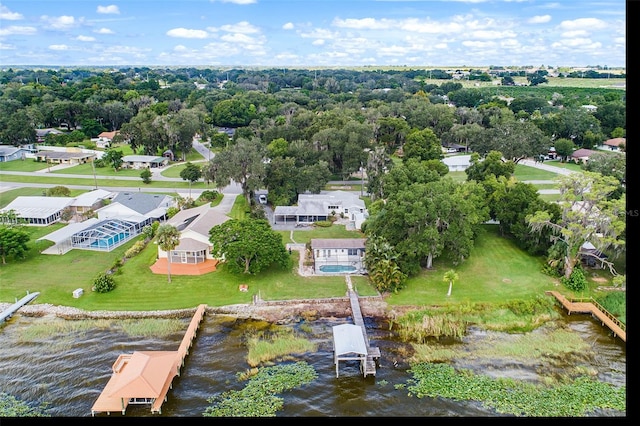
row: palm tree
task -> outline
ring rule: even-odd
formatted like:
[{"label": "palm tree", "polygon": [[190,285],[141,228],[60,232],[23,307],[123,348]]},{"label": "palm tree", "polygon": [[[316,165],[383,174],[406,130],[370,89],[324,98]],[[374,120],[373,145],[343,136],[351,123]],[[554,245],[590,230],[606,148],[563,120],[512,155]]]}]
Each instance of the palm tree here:
[{"label": "palm tree", "polygon": [[451,294],[453,282],[458,280],[459,276],[458,275],[455,271],[451,269],[444,273],[443,281],[447,282],[448,281],[449,283],[449,287],[447,295],[449,297]]},{"label": "palm tree", "polygon": [[163,251],[167,252],[168,270],[168,282],[171,283],[171,275],[170,271],[171,257],[171,251],[177,247],[179,243],[180,231],[174,226],[169,224],[165,224],[159,226],[156,232],[156,236],[157,242],[159,246]]}]

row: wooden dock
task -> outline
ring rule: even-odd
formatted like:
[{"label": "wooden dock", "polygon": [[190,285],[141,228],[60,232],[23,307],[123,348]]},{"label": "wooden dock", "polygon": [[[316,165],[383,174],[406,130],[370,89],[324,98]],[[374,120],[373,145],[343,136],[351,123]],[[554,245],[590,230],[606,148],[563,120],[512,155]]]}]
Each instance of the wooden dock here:
[{"label": "wooden dock", "polygon": [[376,367],[379,361],[381,355],[379,347],[371,347],[368,337],[361,310],[357,293],[349,288],[348,292],[349,296],[354,324],[360,326],[366,345],[367,351],[367,355],[363,363],[361,363],[361,370],[364,376],[372,375],[375,376],[376,372]]},{"label": "wooden dock", "polygon": [[0,313],[0,322],[6,321],[12,317],[15,312],[23,306],[29,303],[34,299],[39,296],[40,292],[29,293],[27,290],[27,295],[20,299]]},{"label": "wooden dock", "polygon": [[568,299],[557,291],[546,291],[545,293],[555,297],[567,311],[569,316],[572,313],[587,313],[599,319],[603,325],[607,326],[612,332],[626,343],[626,326],[611,314],[597,302],[590,298],[586,299]]},{"label": "wooden dock", "polygon": [[124,415],[129,404],[150,404],[152,413],[161,413],[162,404],[167,400],[167,393],[172,387],[173,379],[178,376],[195,338],[198,329],[206,311],[206,305],[201,304],[197,308],[177,351],[138,351],[131,354],[121,354],[112,367],[113,373],[109,381],[91,409],[91,414],[102,413],[120,412]]}]

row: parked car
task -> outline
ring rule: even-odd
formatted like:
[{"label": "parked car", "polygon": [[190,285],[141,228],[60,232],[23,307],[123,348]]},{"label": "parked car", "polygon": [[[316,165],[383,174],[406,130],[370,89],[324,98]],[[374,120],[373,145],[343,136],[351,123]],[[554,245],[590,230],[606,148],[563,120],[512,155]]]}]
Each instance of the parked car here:
[{"label": "parked car", "polygon": [[260,204],[267,204],[267,199],[266,195],[262,194],[260,194],[258,198]]}]

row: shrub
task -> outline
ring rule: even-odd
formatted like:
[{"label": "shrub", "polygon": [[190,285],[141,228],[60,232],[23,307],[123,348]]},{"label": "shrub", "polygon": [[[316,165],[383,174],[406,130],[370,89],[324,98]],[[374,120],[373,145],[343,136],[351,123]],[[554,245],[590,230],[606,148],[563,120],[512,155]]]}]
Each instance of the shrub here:
[{"label": "shrub", "polygon": [[101,293],[106,293],[111,291],[116,288],[115,282],[112,276],[105,273],[101,273],[95,278],[94,283],[92,290]]},{"label": "shrub", "polygon": [[143,240],[139,240],[131,247],[125,252],[125,257],[127,258],[131,258],[137,255],[138,254],[145,248],[146,244]]},{"label": "shrub", "polygon": [[212,202],[217,198],[218,194],[218,192],[214,190],[206,190],[201,193],[201,194],[198,199],[203,202]]},{"label": "shrub", "polygon": [[568,280],[564,277],[560,280],[564,286],[573,291],[577,292],[585,290],[587,286],[587,281],[584,273],[581,268],[577,267],[573,270]]},{"label": "shrub", "polygon": [[321,227],[331,227],[333,223],[333,221],[329,220],[327,221],[318,221],[314,222],[314,225]]}]

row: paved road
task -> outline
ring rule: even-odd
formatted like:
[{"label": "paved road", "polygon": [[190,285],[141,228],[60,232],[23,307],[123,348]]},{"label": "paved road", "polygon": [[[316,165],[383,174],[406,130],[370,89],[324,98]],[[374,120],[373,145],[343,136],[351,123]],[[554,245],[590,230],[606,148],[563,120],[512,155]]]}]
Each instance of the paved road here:
[{"label": "paved road", "polygon": [[[0,192],[16,187],[34,187],[49,188],[58,184],[3,182],[1,176],[5,174],[31,176],[29,175],[41,176],[50,172],[64,169],[73,166],[65,165],[58,165],[35,172],[0,171]],[[107,188],[117,191],[141,191],[142,187],[138,184],[142,181],[139,177],[123,176],[114,177],[110,176],[100,176],[100,179],[109,179],[121,181],[135,181],[137,185],[127,186],[111,186]],[[567,169],[554,166],[548,162],[541,163],[530,160],[521,160],[520,164],[541,169],[562,175],[567,175],[574,172]],[[84,175],[56,173],[52,176],[89,180],[87,185],[64,185],[72,189],[95,189],[94,176],[90,175]],[[194,138],[193,145],[194,149],[203,156],[203,161],[213,158],[216,154]],[[152,169],[152,181],[162,181],[185,182],[182,178],[165,177],[161,173],[167,167]],[[163,188],[149,188],[145,187],[143,192],[175,192],[184,197],[189,197],[189,189]],[[222,190],[222,194],[232,194],[236,195],[242,193],[241,186],[235,182],[231,184]],[[360,185],[362,181],[330,181],[329,183],[337,186],[352,185]],[[541,184],[555,184],[554,180],[531,180],[524,183]],[[539,194],[557,194],[560,190],[554,189],[539,189]],[[191,198],[197,198],[204,190],[202,189],[191,189]]]}]

